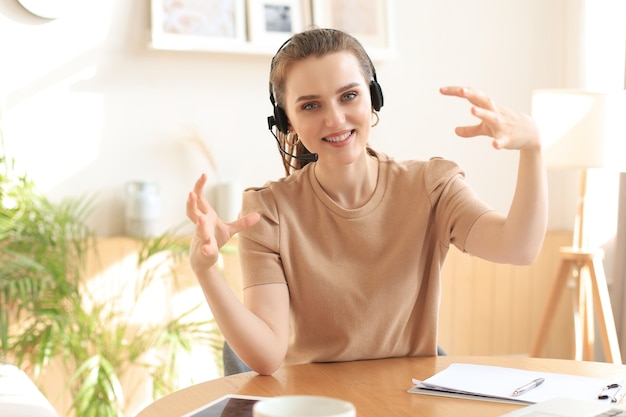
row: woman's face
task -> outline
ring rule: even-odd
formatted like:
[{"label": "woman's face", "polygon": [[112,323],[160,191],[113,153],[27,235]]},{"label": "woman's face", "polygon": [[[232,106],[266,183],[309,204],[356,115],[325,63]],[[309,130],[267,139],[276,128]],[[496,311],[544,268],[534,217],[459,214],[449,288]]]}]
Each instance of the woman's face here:
[{"label": "woman's face", "polygon": [[320,57],[309,57],[292,65],[286,76],[284,109],[288,117],[291,130],[298,134],[299,139],[310,152],[318,154],[319,163],[328,163],[344,165],[351,163],[364,153],[370,136],[372,107],[369,87],[369,83],[365,80],[358,62],[351,52],[339,52]]}]

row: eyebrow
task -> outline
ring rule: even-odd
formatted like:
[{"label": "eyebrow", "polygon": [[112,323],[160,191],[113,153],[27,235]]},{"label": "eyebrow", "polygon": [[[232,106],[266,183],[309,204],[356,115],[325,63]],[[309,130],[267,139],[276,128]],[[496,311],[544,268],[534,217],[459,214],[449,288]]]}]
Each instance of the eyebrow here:
[{"label": "eyebrow", "polygon": [[[320,97],[319,95],[305,95],[297,98],[295,101],[296,104],[302,101],[314,100]],[[352,82],[336,90],[336,94],[346,90],[359,86],[359,82]]]}]

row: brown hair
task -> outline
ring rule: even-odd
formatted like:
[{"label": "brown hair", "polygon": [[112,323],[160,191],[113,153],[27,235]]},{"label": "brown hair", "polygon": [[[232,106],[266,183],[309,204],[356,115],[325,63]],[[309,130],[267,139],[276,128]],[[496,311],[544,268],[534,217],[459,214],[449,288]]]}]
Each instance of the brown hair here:
[{"label": "brown hair", "polygon": [[[312,56],[321,57],[334,53],[346,51],[351,53],[356,57],[365,80],[372,80],[374,76],[372,62],[364,49],[357,39],[341,30],[313,28],[294,35],[279,50],[273,58],[270,71],[270,92],[274,97],[276,105],[284,109],[285,81],[289,70],[293,63],[300,61]],[[276,131],[280,146],[291,154],[299,156],[311,153],[301,142],[293,143],[287,140],[287,135],[282,132]],[[286,175],[305,166],[309,162],[294,158],[281,152]]]}]

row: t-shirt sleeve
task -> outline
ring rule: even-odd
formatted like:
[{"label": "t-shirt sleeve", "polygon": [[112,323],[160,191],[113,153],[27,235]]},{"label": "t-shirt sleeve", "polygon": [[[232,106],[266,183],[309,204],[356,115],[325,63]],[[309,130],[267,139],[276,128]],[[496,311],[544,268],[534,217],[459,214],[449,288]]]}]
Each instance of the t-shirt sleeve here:
[{"label": "t-shirt sleeve", "polygon": [[279,252],[279,214],[277,205],[270,186],[259,188],[251,188],[244,191],[242,201],[242,215],[254,212],[260,213],[260,219],[257,224],[240,232],[238,236],[238,246],[243,283],[243,289],[253,286],[258,285],[286,282]]},{"label": "t-shirt sleeve", "polygon": [[455,162],[439,158],[433,158],[427,164],[425,174],[425,182],[432,204],[435,209],[436,221],[439,225],[438,232],[442,234],[441,241],[451,243],[464,252],[466,239],[470,229],[479,217],[488,212],[493,210],[490,206],[478,197],[465,180],[465,173]]}]

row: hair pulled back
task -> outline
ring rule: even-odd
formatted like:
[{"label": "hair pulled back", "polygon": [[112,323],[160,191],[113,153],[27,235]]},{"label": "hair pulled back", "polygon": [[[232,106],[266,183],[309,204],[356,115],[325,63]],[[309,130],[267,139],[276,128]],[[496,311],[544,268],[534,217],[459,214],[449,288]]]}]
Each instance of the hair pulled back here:
[{"label": "hair pulled back", "polygon": [[[292,65],[309,57],[323,57],[329,54],[341,52],[350,52],[356,57],[364,77],[367,82],[373,79],[373,69],[371,61],[364,48],[357,39],[345,32],[336,29],[314,28],[296,34],[287,41],[273,57],[270,72],[270,87],[277,105],[284,109],[285,84],[287,75]],[[288,152],[298,156],[310,153],[300,142],[294,143],[290,142],[285,134],[277,131],[280,145]],[[301,169],[309,162],[297,159],[281,153],[287,176],[294,170]]]}]

